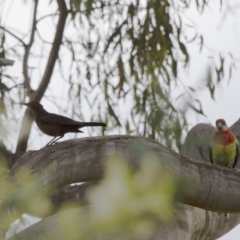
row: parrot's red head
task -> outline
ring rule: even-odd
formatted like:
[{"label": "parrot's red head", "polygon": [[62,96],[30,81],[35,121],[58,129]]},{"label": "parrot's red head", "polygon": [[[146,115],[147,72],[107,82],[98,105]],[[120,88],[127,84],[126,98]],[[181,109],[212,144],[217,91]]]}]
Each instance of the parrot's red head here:
[{"label": "parrot's red head", "polygon": [[216,120],[216,131],[219,132],[227,131],[228,129],[228,127],[224,119],[220,119]]}]

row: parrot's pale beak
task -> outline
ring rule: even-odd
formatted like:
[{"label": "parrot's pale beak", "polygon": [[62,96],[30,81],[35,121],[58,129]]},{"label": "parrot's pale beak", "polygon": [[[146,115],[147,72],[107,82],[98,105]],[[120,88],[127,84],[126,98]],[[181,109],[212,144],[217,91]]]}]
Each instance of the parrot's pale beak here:
[{"label": "parrot's pale beak", "polygon": [[222,123],[217,123],[217,129],[220,131],[222,131],[223,126]]},{"label": "parrot's pale beak", "polygon": [[227,125],[225,125],[221,123],[217,123],[216,127],[217,129],[217,131],[224,131],[228,130],[228,129]]}]

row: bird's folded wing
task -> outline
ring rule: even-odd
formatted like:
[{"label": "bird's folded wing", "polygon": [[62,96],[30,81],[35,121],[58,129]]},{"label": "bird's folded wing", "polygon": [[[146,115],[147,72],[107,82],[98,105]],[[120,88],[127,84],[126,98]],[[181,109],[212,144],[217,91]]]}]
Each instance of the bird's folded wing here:
[{"label": "bird's folded wing", "polygon": [[40,121],[46,124],[53,124],[64,125],[79,126],[83,125],[83,123],[75,121],[74,120],[67,117],[55,114],[49,113],[47,114],[43,114],[37,119]]}]

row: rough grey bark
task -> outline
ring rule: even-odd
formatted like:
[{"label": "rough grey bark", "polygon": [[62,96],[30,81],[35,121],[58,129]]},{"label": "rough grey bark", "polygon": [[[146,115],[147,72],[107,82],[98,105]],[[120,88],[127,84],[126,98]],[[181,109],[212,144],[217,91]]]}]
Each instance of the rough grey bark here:
[{"label": "rough grey bark", "polygon": [[[160,231],[163,237],[165,233],[165,239],[181,239],[178,237],[182,235],[182,239],[215,239],[223,235],[236,226],[240,221],[240,214],[230,214],[229,218],[226,218],[224,214],[219,214],[215,212],[208,211],[195,207],[178,203],[176,207],[177,212],[181,219],[181,222],[177,221],[174,225],[162,227]],[[183,155],[198,161],[209,163],[208,148],[208,144],[213,133],[214,128],[207,124],[199,124],[189,131],[189,132],[185,142],[180,152]],[[69,187],[71,186],[64,187],[63,191],[53,200],[60,206],[62,202],[66,202],[68,199],[72,201],[84,201],[84,195],[88,188],[88,183],[79,186]],[[240,125],[240,121],[239,121],[233,125],[231,129],[236,135],[240,141],[240,131],[238,131]],[[189,235],[188,230],[192,230]],[[66,194],[70,191],[70,195]],[[194,223],[194,230],[192,224]],[[238,168],[239,164],[235,167]]]},{"label": "rough grey bark", "polygon": [[[170,163],[168,166],[173,172],[184,177],[192,182],[194,186],[191,192],[185,192],[178,196],[178,200],[182,202],[175,205],[177,218],[176,222],[170,225],[161,224],[158,229],[158,232],[153,233],[153,239],[163,239],[210,240],[218,238],[236,226],[240,221],[240,214],[234,214],[240,211],[240,194],[238,190],[240,186],[240,171],[221,167],[209,163],[208,154],[208,143],[214,128],[206,124],[199,124],[192,129],[189,133],[184,144],[180,155],[149,139],[137,137],[123,136],[115,136],[78,139],[66,141],[53,146],[36,151],[30,151],[21,157],[10,173],[11,178],[15,175],[22,166],[27,166],[31,169],[33,173],[44,176],[44,184],[58,188],[74,182],[93,181],[97,181],[101,179],[104,171],[104,161],[107,156],[112,155],[117,152],[128,163],[130,167],[136,168],[138,165],[138,154],[135,147],[139,144],[145,147],[145,151],[158,156],[160,160],[167,159]],[[18,234],[19,239],[24,239],[24,236],[35,236],[39,232],[49,232],[52,239],[56,238],[58,233],[52,227],[51,221],[56,221],[57,215],[53,215],[30,227],[23,232]],[[86,186],[76,187],[71,190],[70,199],[84,195],[88,187],[86,182]],[[231,127],[239,140],[240,135],[238,130],[240,126],[240,121]],[[204,209],[222,212],[234,212],[227,219],[225,214],[220,214],[216,212],[207,211]],[[68,211],[59,214],[69,214]],[[67,194],[64,194],[67,201]]]},{"label": "rough grey bark", "polygon": [[198,161],[194,161],[178,154],[168,149],[162,145],[152,140],[140,137],[126,136],[108,136],[104,137],[96,137],[77,139],[67,141],[59,143],[57,145],[44,148],[38,151],[33,151],[26,156],[24,155],[20,158],[10,171],[10,176],[14,176],[23,166],[28,167],[34,174],[38,174],[42,179],[43,186],[61,187],[71,183],[93,181],[100,180],[103,176],[106,159],[114,154],[120,155],[130,167],[135,168],[138,166],[138,155],[135,151],[135,146],[144,146],[146,152],[157,156],[160,161],[168,162],[167,167],[176,174],[191,183],[193,187],[187,192],[181,192],[178,197],[180,202],[190,205],[195,206],[209,210],[223,212],[240,212],[240,193],[235,190],[240,188],[240,172],[235,170]]}]

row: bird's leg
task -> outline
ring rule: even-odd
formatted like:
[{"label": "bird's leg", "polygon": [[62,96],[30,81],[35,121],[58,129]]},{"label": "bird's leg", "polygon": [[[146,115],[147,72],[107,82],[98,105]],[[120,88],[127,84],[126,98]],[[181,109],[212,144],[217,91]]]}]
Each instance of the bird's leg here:
[{"label": "bird's leg", "polygon": [[55,138],[56,140],[56,138],[55,136],[54,138],[50,140],[50,143],[49,141],[45,147],[49,146],[50,145],[51,145]]},{"label": "bird's leg", "polygon": [[53,144],[57,142],[55,141],[57,141],[63,137],[65,135],[62,135],[57,138],[55,136],[56,139],[53,141],[52,141],[50,145],[54,145]]}]

